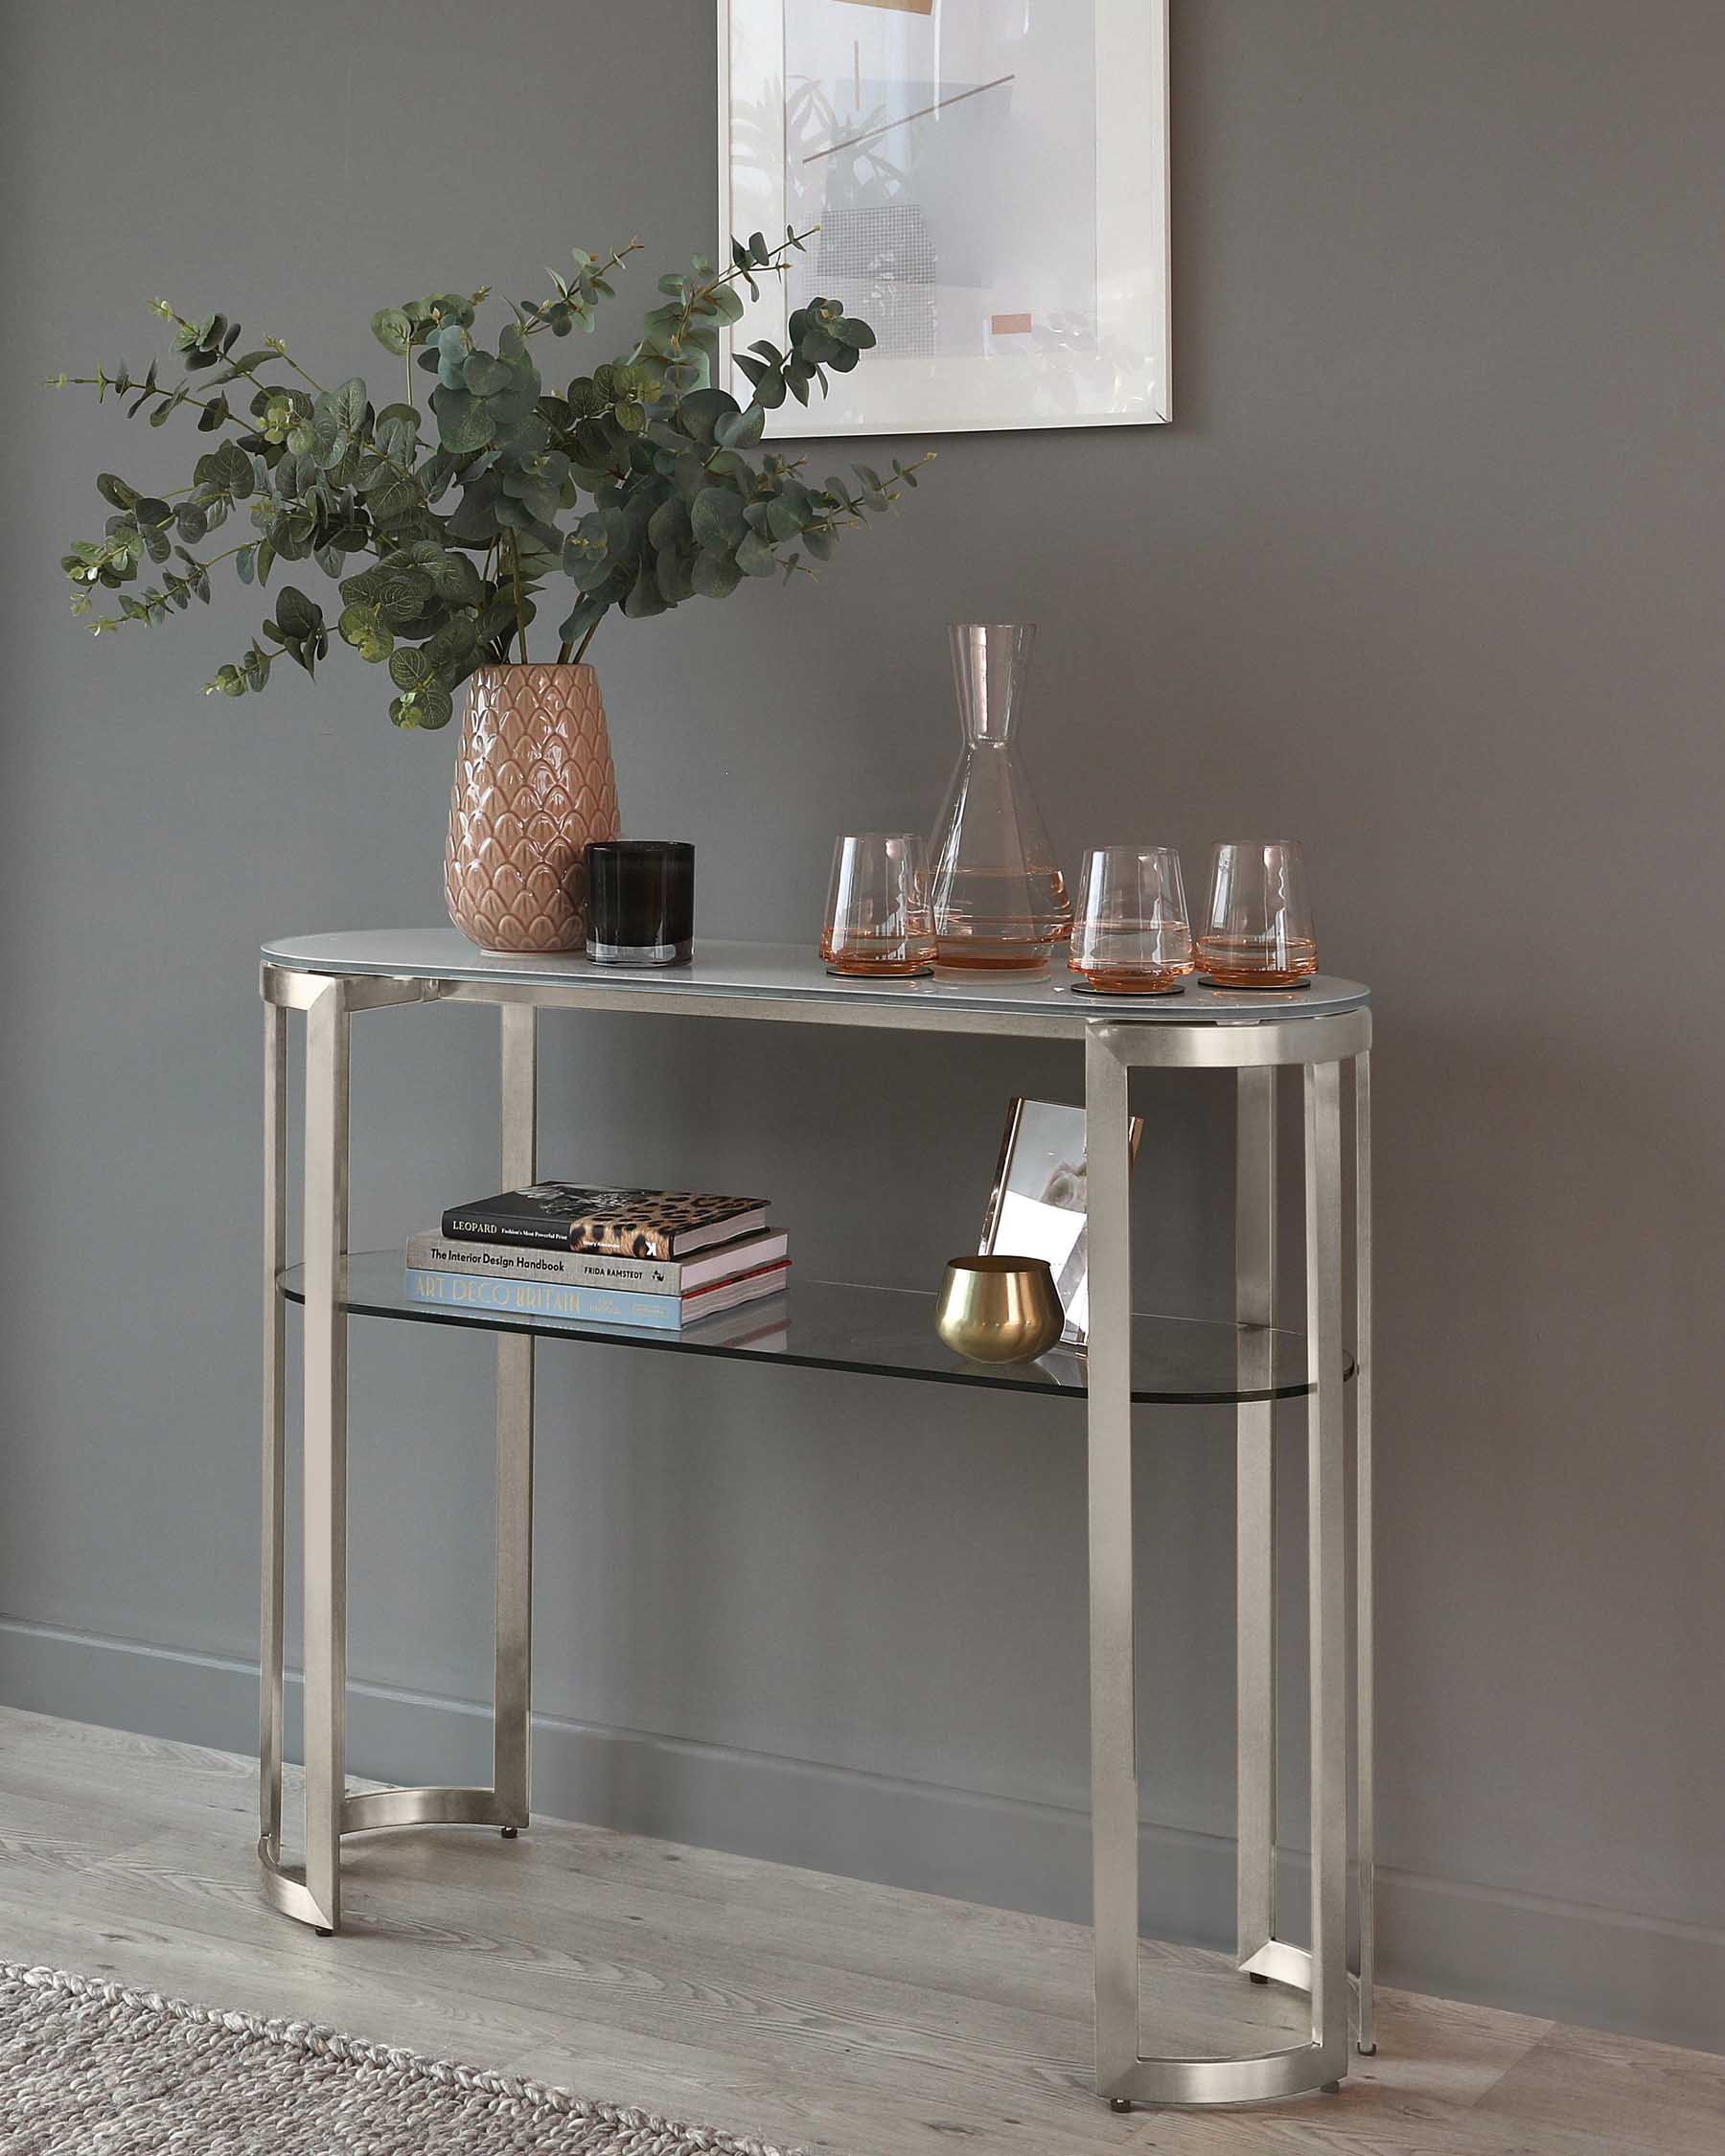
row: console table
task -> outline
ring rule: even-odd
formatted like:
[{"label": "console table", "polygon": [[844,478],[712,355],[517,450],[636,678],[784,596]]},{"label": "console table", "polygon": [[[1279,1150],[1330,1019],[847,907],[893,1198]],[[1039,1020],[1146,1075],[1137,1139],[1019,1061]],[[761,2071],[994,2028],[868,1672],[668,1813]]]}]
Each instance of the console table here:
[{"label": "console table", "polygon": [[[340,1928],[342,1836],[383,1826],[489,1823],[510,1837],[528,1823],[534,1371],[538,1338],[1027,1390],[1087,1402],[1096,2090],[1116,2105],[1239,2103],[1334,2086],[1372,2037],[1373,1865],[1370,1492],[1368,991],[1321,975],[1298,991],[1250,994],[1192,986],[1181,997],[1135,1001],[1082,998],[1055,975],[840,982],[798,947],[702,943],[692,965],[666,972],[591,967],[583,958],[488,955],[447,929],[288,938],[265,946],[265,1181],[261,1858],[264,1892],[277,1910],[328,1935]],[[462,1315],[407,1300],[400,1251],[349,1257],[349,1052],[354,1013],[438,1001],[495,1004],[500,1018],[502,1186],[536,1181],[538,1013],[592,1010],[1070,1042],[1083,1052],[1089,1181],[1090,1346],[1023,1366],[979,1365],[950,1353],[933,1333],[933,1295],[797,1282],[764,1333],[760,1304],[678,1333]],[[1246,2057],[1143,2056],[1139,2040],[1138,1792],[1135,1720],[1132,1409],[1221,1401],[1235,1406],[1237,1475],[1238,1964],[1244,1975],[1310,1994],[1311,2040]],[[493,1785],[347,1791],[345,1771],[347,1338],[349,1315],[457,1325],[495,1335],[497,1503]],[[1235,1311],[1227,1323],[1134,1316],[1128,1195],[1129,1073],[1142,1067],[1236,1072]],[[1276,1911],[1276,1400],[1306,1400],[1312,1923],[1309,1948],[1280,1937]],[[290,1867],[282,1849],[286,1311],[303,1304],[305,1862]],[[1305,1333],[1276,1329],[1276,1076],[1300,1071],[1304,1112]],[[305,1014],[304,1263],[287,1265],[288,1011]],[[1358,1966],[1348,1968],[1349,1617],[1345,1397],[1350,1376],[1355,1406],[1353,1640]],[[1344,1346],[1345,1215],[1351,1222],[1354,1348]],[[1353,1175],[1344,1187],[1343,1065],[1351,1067]]]}]

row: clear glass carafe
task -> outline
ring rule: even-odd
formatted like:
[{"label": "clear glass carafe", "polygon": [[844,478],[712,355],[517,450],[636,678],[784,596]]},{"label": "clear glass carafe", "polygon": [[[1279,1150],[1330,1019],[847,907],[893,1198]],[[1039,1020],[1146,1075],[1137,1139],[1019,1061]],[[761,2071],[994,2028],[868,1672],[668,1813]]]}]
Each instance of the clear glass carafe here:
[{"label": "clear glass carafe", "polygon": [[938,964],[974,970],[1027,970],[1042,966],[1071,932],[1071,905],[1015,740],[1036,631],[1031,625],[954,625],[950,631],[964,747],[931,841],[931,894]]}]

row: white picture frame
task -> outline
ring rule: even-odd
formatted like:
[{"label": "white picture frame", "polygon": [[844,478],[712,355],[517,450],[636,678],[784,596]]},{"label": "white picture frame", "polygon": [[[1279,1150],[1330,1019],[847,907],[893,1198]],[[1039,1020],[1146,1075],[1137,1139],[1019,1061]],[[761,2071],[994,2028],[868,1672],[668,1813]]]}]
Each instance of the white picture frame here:
[{"label": "white picture frame", "polygon": [[[1016,1096],[1010,1102],[995,1180],[985,1209],[978,1252],[1042,1259],[1048,1264],[1064,1310],[1063,1343],[1083,1348],[1088,1342],[1088,1191],[1085,1110],[1078,1107]],[[1128,1163],[1135,1164],[1143,1132],[1142,1117],[1134,1116],[1129,1127]]]},{"label": "white picture frame", "polygon": [[[718,0],[721,260],[734,235],[779,241],[820,188],[837,186],[836,155],[856,207],[831,209],[792,276],[759,279],[760,295],[720,337],[720,384],[747,402],[750,387],[732,360],[759,338],[785,350],[789,313],[816,290],[870,323],[880,340],[855,370],[768,414],[769,438],[798,439],[1161,424],[1171,418],[1167,0]],[[996,74],[978,81],[944,72],[951,41],[964,36],[969,51],[996,54]],[[1022,76],[1000,66],[1002,37],[1041,30]],[[828,78],[836,41],[847,38],[857,54],[854,85]],[[932,195],[931,207],[905,198],[913,186]]]}]

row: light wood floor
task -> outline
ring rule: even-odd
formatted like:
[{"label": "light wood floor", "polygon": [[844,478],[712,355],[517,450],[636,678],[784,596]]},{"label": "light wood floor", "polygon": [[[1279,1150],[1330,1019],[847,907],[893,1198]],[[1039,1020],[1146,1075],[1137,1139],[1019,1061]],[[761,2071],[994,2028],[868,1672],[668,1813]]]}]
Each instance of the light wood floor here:
[{"label": "light wood floor", "polygon": [[[52,1964],[251,2012],[322,2020],[367,2038],[523,2075],[789,2146],[868,2156],[1065,2156],[1105,2151],[1284,2156],[1721,2156],[1725,2149],[1725,2059],[1391,1991],[1381,1998],[1379,2056],[1356,2061],[1341,2095],[1232,2113],[1110,2113],[1087,2089],[1088,1935],[1069,1925],[576,1825],[545,1822],[510,1845],[489,1830],[446,1828],[381,1834],[349,1843],[348,1932],[327,1942],[264,1910],[254,1887],[255,1764],[223,1754],[0,1709],[0,1959]],[[1298,2003],[1277,1988],[1248,1987],[1223,1961],[1184,1949],[1145,1949],[1146,2018],[1177,2044],[1217,2015],[1289,2027]]]}]

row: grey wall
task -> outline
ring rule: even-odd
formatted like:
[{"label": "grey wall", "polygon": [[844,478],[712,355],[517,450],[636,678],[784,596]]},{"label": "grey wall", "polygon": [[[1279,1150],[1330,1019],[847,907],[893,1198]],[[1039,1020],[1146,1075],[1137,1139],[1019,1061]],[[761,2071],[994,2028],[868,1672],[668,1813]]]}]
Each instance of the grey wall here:
[{"label": "grey wall", "polygon": [[[1721,539],[1719,114],[1725,15],[1711,0],[1176,1],[1177,424],[1169,429],[952,440],[913,507],[811,585],[604,631],[603,666],[630,825],[696,840],[707,934],[812,935],[833,831],[927,815],[954,751],[943,622],[1024,615],[1045,629],[1029,750],[1062,847],[1130,827],[1201,854],[1221,832],[1296,831],[1311,850],[1325,960],[1379,987],[1382,1787],[1387,1967],[1402,1981],[1725,2045],[1724,1580],[1716,1329],[1721,1263]],[[525,292],[570,243],[650,239],[616,321],[713,226],[711,11],[684,0],[598,8],[197,8],[131,3],[7,11],[8,403],[5,1102],[0,1698],[244,1747],[253,1730],[259,1130],[254,951],[264,934],[435,919],[450,739],[398,737],[358,667],[232,705],[196,693],[262,610],[230,588],[215,613],[91,643],[62,614],[61,540],[99,530],[98,468],[170,480],[194,444],[29,386],[34,376],[152,350],[151,293],[288,333],[337,373],[380,362],[365,318],[406,292],[482,280]],[[537,1689],[543,1805],[1029,1906],[1083,1911],[1086,1746],[1078,1429],[1029,1404],[574,1349],[545,1354]],[[1046,1054],[576,1019],[546,1022],[547,1167],[771,1190],[811,1273],[925,1283],[971,1231],[1008,1091],[1074,1089],[1073,1067]],[[489,1360],[477,1342],[360,1328],[355,1349],[354,1767],[418,1776],[472,1764],[489,1660]],[[1226,1422],[1164,1417],[1142,1455],[1143,1706],[1152,1919],[1219,1937],[1230,1811],[1230,1466]],[[356,1242],[385,1245],[491,1181],[494,1040],[482,1013],[402,1012],[358,1026]],[[1181,1310],[1224,1307],[1228,1098],[1199,1084],[1147,1094],[1148,1298]]]}]

